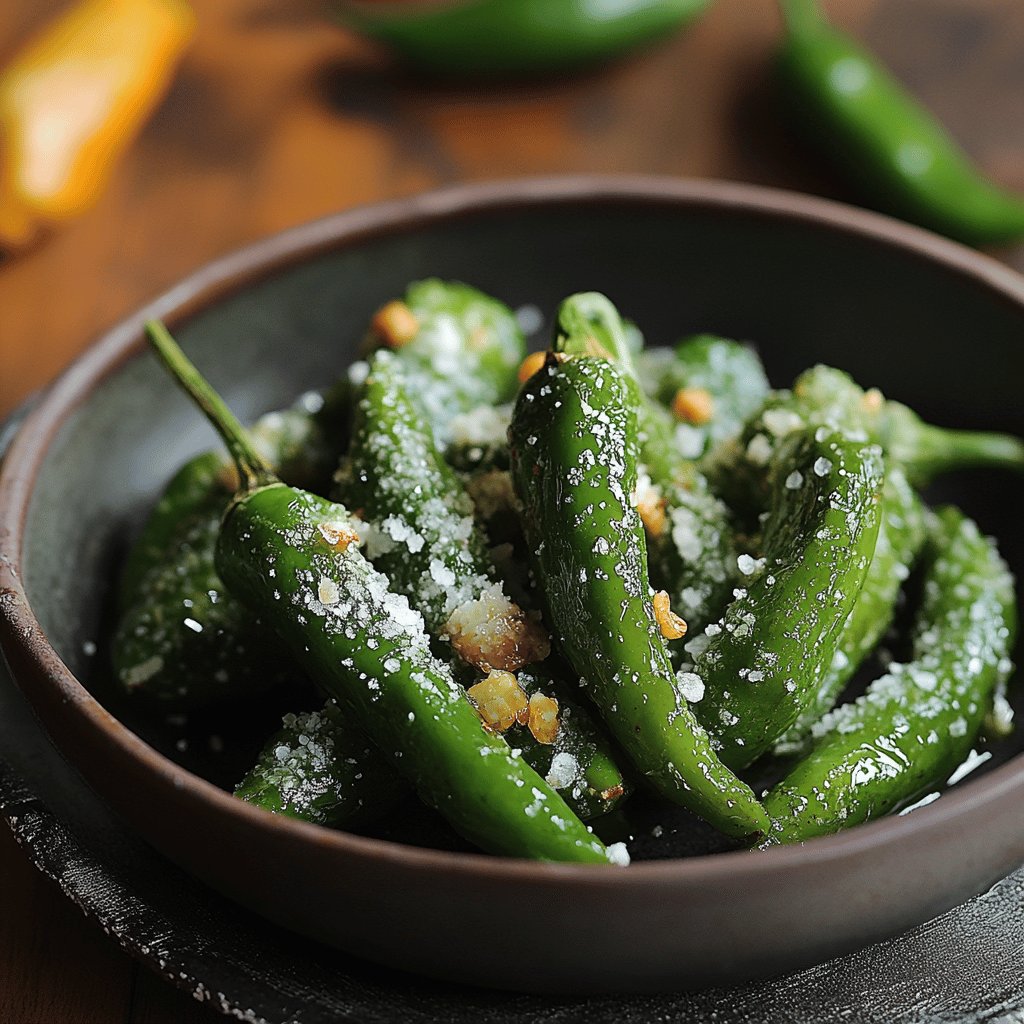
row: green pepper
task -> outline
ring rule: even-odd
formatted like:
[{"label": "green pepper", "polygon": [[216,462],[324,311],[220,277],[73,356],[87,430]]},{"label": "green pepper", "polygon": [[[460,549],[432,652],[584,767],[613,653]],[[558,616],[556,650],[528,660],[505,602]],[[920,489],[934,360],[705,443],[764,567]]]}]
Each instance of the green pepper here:
[{"label": "green pepper", "polygon": [[643,527],[629,497],[636,486],[638,451],[636,412],[639,396],[635,384],[607,359],[551,353],[543,368],[526,382],[516,402],[510,433],[512,472],[531,555],[556,638],[613,735],[637,767],[664,797],[690,808],[730,836],[745,837],[763,831],[766,818],[752,791],[721,764],[677,685],[651,601]]},{"label": "green pepper", "polygon": [[409,785],[384,756],[331,700],[320,711],[285,715],[281,728],[265,745],[256,763],[235,790],[235,796],[271,812],[332,828],[345,828],[375,820],[389,813],[411,792]]},{"label": "green pepper", "polygon": [[436,449],[429,426],[416,414],[402,362],[390,352],[376,353],[356,407],[351,450],[338,475],[336,495],[358,508],[365,525],[366,554],[396,592],[405,596],[423,616],[428,634],[441,640],[457,674],[468,682],[475,670],[517,671],[530,664],[532,689],[519,682],[528,695],[541,691],[557,699],[560,709],[556,749],[537,740],[525,724],[512,724],[506,736],[531,765],[549,768],[555,755],[563,766],[575,757],[581,778],[592,770],[601,788],[582,787],[585,806],[576,806],[570,790],[566,801],[586,819],[613,808],[625,791],[625,783],[608,745],[586,711],[551,670],[538,665],[548,659],[551,643],[538,617],[511,601],[495,572],[482,535],[473,520],[471,502],[457,476]]},{"label": "green pepper", "polygon": [[[517,371],[526,353],[524,338],[513,313],[504,304],[466,284],[429,279],[410,284],[403,299],[388,303],[375,315],[368,338],[368,348],[390,347],[399,354],[419,410],[432,426],[438,446],[443,450],[449,441],[452,420],[458,415],[510,401],[518,388]],[[359,369],[365,371],[364,363],[354,374],[359,384]]]},{"label": "green pepper", "polygon": [[720,622],[708,626],[698,644],[687,647],[695,656],[691,684],[705,688],[696,713],[712,735],[721,761],[736,769],[750,765],[813,704],[836,650],[844,626],[860,594],[874,551],[878,532],[882,466],[879,448],[821,429],[791,437],[773,465],[773,496],[764,536],[764,557],[760,564],[749,566],[750,576]]},{"label": "green pepper", "polygon": [[873,651],[892,623],[901,586],[908,577],[926,537],[926,513],[925,506],[899,469],[895,467],[887,472],[882,494],[878,535],[874,553],[858,598],[842,630],[831,664],[824,674],[814,700],[798,717],[795,723],[775,744],[776,754],[791,754],[805,749],[812,728],[835,704],[843,689],[868,655]]},{"label": "green pepper", "polygon": [[671,413],[639,388],[640,376],[627,329],[614,305],[601,293],[579,293],[564,300],[557,311],[555,349],[570,355],[595,355],[611,358],[635,385],[640,463],[644,466],[636,488],[636,504],[647,532],[649,568],[653,584],[669,594],[673,608],[684,617],[690,629],[697,630],[719,615],[727,603],[737,575],[737,551],[731,514],[712,492],[692,461],[681,454],[686,440],[678,435],[687,428],[675,420]]},{"label": "green pepper", "polygon": [[968,243],[979,245],[1012,241],[1024,234],[1024,200],[987,180],[936,119],[905,91],[872,55],[847,36],[827,25],[814,0],[779,0],[786,24],[785,39],[777,60],[778,78],[795,120],[809,141],[821,147],[862,193],[881,208]]},{"label": "green pepper", "polygon": [[558,794],[499,738],[488,733],[449,670],[432,656],[422,619],[363,558],[354,540],[355,522],[344,507],[279,482],[253,448],[241,426],[158,322],[149,322],[146,333],[164,363],[221,434],[238,468],[240,487],[224,515],[215,563],[228,588],[271,627],[301,669],[338,701],[431,807],[437,808],[462,835],[482,848],[511,856],[596,863],[625,860],[624,848],[606,849],[573,814]]},{"label": "green pepper", "polygon": [[1013,578],[992,543],[957,509],[947,508],[933,518],[929,531],[922,602],[914,630],[913,658],[907,665],[895,664],[858,699],[833,711],[814,727],[815,743],[809,755],[769,792],[765,802],[773,819],[772,840],[792,843],[847,828],[895,809],[942,785],[969,753],[998,687],[1004,684],[1012,668],[1009,657],[1017,627]]},{"label": "green pepper", "polygon": [[[214,550],[221,518],[235,487],[235,471],[221,454],[209,452],[190,460],[171,480],[129,555],[120,588],[121,615],[111,644],[115,675],[127,693],[143,695],[169,710],[194,708],[289,683],[295,677],[291,665],[268,645],[266,631],[224,589],[214,567]],[[264,416],[252,431],[254,441],[288,479],[317,485],[329,478],[331,462],[337,458],[334,442],[328,440],[317,414],[296,409]]]},{"label": "green pepper", "polygon": [[335,3],[336,14],[345,24],[393,47],[402,57],[418,67],[435,73],[483,76],[560,71],[581,64],[603,60],[671,32],[696,17],[707,7],[709,0],[622,0],[606,6],[578,0],[464,0],[415,6],[404,4],[355,5],[342,2]]},{"label": "green pepper", "polygon": [[913,485],[921,488],[942,472],[974,467],[988,467],[1024,471],[1024,441],[1001,433],[949,429],[927,424],[905,405],[885,398],[876,388],[865,392],[845,372],[820,364],[800,374],[791,389],[773,392],[735,438],[715,446],[701,464],[713,486],[730,506],[751,518],[763,511],[770,492],[769,468],[779,444],[796,431],[820,427],[866,437],[882,447],[887,464],[901,469]]},{"label": "green pepper", "polygon": [[669,408],[674,408],[684,427],[676,430],[676,442],[682,454],[689,458],[700,458],[709,447],[738,435],[744,423],[760,406],[769,393],[769,385],[761,360],[750,346],[714,335],[702,334],[683,339],[674,349],[658,348],[642,351],[637,358],[638,375],[645,392]]}]

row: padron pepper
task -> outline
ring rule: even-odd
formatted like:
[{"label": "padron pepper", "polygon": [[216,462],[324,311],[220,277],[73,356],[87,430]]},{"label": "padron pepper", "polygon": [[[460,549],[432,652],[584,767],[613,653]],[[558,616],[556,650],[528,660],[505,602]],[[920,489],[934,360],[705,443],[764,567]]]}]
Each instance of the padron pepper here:
[{"label": "padron pepper", "polygon": [[749,345],[710,334],[702,334],[685,338],[673,348],[657,348],[644,350],[637,355],[637,373],[645,392],[670,410],[682,426],[676,429],[675,440],[681,454],[692,459],[700,458],[708,448],[738,435],[747,419],[754,414],[771,390],[759,356]]},{"label": "padron pepper", "polygon": [[[727,604],[737,575],[738,552],[731,513],[711,490],[691,459],[681,454],[686,443],[678,434],[686,429],[670,412],[639,388],[640,376],[626,326],[614,305],[601,293],[578,293],[561,302],[556,323],[555,349],[570,355],[599,355],[611,359],[636,386],[639,457],[642,467],[636,490],[636,506],[646,531],[649,569],[653,586],[669,594],[672,605],[696,631],[718,616]],[[682,657],[677,646],[673,657]]]},{"label": "padron pepper", "polygon": [[823,149],[861,192],[881,208],[955,238],[976,245],[1010,242],[1024,234],[1024,199],[988,181],[932,114],[915,101],[877,60],[851,38],[826,24],[815,0],[779,0],[785,23],[785,38],[777,60],[777,73],[787,101],[807,140]]},{"label": "padron pepper", "polygon": [[556,638],[613,735],[648,781],[666,798],[690,808],[727,834],[741,839],[764,831],[767,817],[751,790],[722,765],[676,683],[654,608],[647,574],[644,530],[630,497],[636,485],[638,453],[636,411],[639,398],[636,384],[607,359],[554,352],[524,386],[516,402],[510,433],[512,471],[530,551]]},{"label": "padron pepper", "polygon": [[375,314],[367,340],[368,350],[386,347],[399,354],[417,405],[434,430],[435,440],[442,449],[448,444],[453,417],[512,400],[518,386],[517,371],[525,355],[525,341],[512,311],[503,303],[466,284],[427,279],[410,284],[403,299],[390,301]]},{"label": "padron pepper", "polygon": [[830,665],[823,675],[815,698],[776,743],[775,753],[790,754],[805,749],[813,726],[835,705],[843,689],[892,624],[901,587],[909,576],[926,538],[926,508],[899,468],[888,468],[883,486],[878,535],[874,553],[857,601],[843,627]]},{"label": "padron pepper", "polygon": [[926,546],[923,597],[915,625],[912,660],[906,664],[894,664],[853,703],[842,705],[814,727],[814,748],[767,795],[765,803],[774,822],[770,841],[795,842],[844,829],[892,811],[943,785],[969,753],[997,689],[1005,682],[1012,668],[1009,658],[1017,628],[1013,578],[991,540],[982,536],[974,523],[957,510],[949,507],[932,517]]},{"label": "padron pepper", "polygon": [[816,699],[824,673],[829,669],[844,626],[859,597],[875,549],[883,475],[881,453],[876,446],[822,428],[790,437],[773,466],[773,498],[764,534],[763,558],[720,621],[709,625],[696,647],[692,641],[687,648],[696,655],[692,674],[703,684],[704,696],[696,708],[723,762],[736,770],[748,766],[767,750]]},{"label": "padron pepper", "polygon": [[624,848],[606,849],[575,816],[558,794],[498,737],[488,732],[446,666],[432,656],[421,616],[388,588],[387,580],[364,559],[356,543],[356,523],[344,507],[279,482],[252,447],[242,427],[158,322],[149,322],[146,333],[164,363],[220,433],[239,470],[240,486],[223,519],[217,550],[217,570],[228,587],[271,627],[299,667],[341,704],[428,804],[436,809],[465,837],[490,852],[538,859],[600,863],[626,860]]},{"label": "padron pepper", "polygon": [[284,715],[281,728],[265,745],[253,767],[235,789],[235,796],[265,810],[331,828],[349,828],[379,820],[397,807],[413,791],[409,784],[333,699],[318,711]]},{"label": "padron pepper", "polygon": [[864,390],[845,372],[820,364],[800,373],[790,390],[775,391],[769,395],[738,436],[713,447],[701,464],[717,493],[742,514],[752,519],[765,510],[771,487],[769,469],[781,444],[795,432],[821,427],[869,439],[882,447],[887,465],[900,468],[914,487],[925,487],[936,475],[958,469],[984,467],[1024,471],[1024,441],[1001,433],[944,428],[924,422],[911,408],[887,398],[878,389]]},{"label": "padron pepper", "polygon": [[473,519],[471,503],[458,477],[437,450],[428,424],[416,413],[401,361],[388,351],[375,354],[356,406],[351,449],[338,474],[335,497],[358,509],[365,527],[367,556],[388,579],[392,590],[407,597],[413,607],[423,615],[428,634],[440,641],[437,650],[451,661],[455,674],[469,684],[478,672],[514,671],[533,666],[521,682],[525,697],[542,692],[557,699],[559,710],[558,735],[554,743],[540,742],[523,723],[513,723],[506,737],[546,777],[556,757],[564,767],[573,756],[578,770],[574,783],[589,771],[602,783],[600,791],[580,790],[587,807],[576,807],[571,786],[565,796],[572,807],[587,817],[613,808],[625,791],[625,781],[608,745],[588,712],[556,676],[548,637],[538,616],[512,602],[495,571],[484,540]]},{"label": "padron pepper", "polygon": [[[238,483],[234,466],[218,452],[206,452],[188,461],[169,482],[128,556],[120,586],[120,614],[111,645],[114,672],[125,693],[149,699],[169,711],[181,711],[249,695],[295,681],[294,667],[268,640],[267,630],[224,588],[213,563],[220,521]],[[324,487],[337,456],[337,440],[326,428],[331,401],[319,406],[319,395],[315,403],[263,416],[249,433],[255,445],[287,481],[310,487]]]}]

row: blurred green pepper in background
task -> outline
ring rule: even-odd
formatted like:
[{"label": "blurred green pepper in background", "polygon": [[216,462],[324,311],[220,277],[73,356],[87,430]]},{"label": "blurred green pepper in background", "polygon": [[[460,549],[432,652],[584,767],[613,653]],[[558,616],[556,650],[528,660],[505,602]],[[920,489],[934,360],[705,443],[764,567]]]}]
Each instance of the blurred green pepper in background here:
[{"label": "blurred green pepper in background", "polygon": [[465,74],[475,76],[547,73],[609,58],[678,29],[704,11],[711,0],[485,0],[451,0],[443,3],[397,0],[338,0],[333,9],[341,23],[392,47],[403,59],[423,70],[450,75]]}]

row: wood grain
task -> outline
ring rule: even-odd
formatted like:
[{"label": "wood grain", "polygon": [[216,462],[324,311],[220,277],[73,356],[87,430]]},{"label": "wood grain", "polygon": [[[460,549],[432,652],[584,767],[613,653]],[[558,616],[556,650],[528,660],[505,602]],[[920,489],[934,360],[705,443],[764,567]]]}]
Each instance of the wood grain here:
[{"label": "wood grain", "polygon": [[[384,54],[327,22],[316,0],[194,0],[199,36],[165,102],[119,169],[98,207],[27,255],[0,263],[0,415],[44,384],[106,327],[201,263],[249,240],[334,210],[455,181],[566,171],[645,172],[738,179],[853,199],[845,185],[780,127],[772,99],[768,66],[779,28],[770,0],[719,0],[692,30],[617,65],[563,79],[475,87],[419,80],[395,68]],[[866,40],[948,125],[994,177],[1024,190],[1024,8],[1017,0],[832,0],[825,4],[837,22]],[[212,1012],[139,970],[31,869],[6,832],[0,835],[0,1020],[12,1024],[124,1021],[133,1024],[210,1020]],[[0,5],[0,59],[64,3],[58,0],[23,0]],[[1024,270],[1024,248],[1000,254]]]}]

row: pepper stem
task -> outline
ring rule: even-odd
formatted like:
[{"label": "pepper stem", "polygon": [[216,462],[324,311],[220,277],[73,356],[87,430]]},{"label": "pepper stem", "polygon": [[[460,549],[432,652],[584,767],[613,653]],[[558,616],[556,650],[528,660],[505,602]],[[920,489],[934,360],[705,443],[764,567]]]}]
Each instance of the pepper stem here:
[{"label": "pepper stem", "polygon": [[165,366],[179,385],[197,405],[221,437],[238,470],[241,492],[249,492],[277,481],[277,477],[253,446],[244,428],[219,395],[183,352],[162,322],[153,320],[145,323],[145,331],[149,342]]},{"label": "pepper stem", "polygon": [[576,293],[563,301],[558,309],[553,350],[574,356],[589,356],[610,359],[629,376],[635,378],[636,374],[622,319],[614,305],[601,292]]},{"label": "pepper stem", "polygon": [[822,16],[816,0],[779,0],[779,6],[786,29],[792,35],[811,30],[823,24],[824,20]]},{"label": "pepper stem", "polygon": [[949,469],[976,467],[1008,469],[1024,472],[1024,441],[1016,437],[1000,433],[947,429],[927,425],[920,431],[911,461],[915,476],[926,479]]}]

